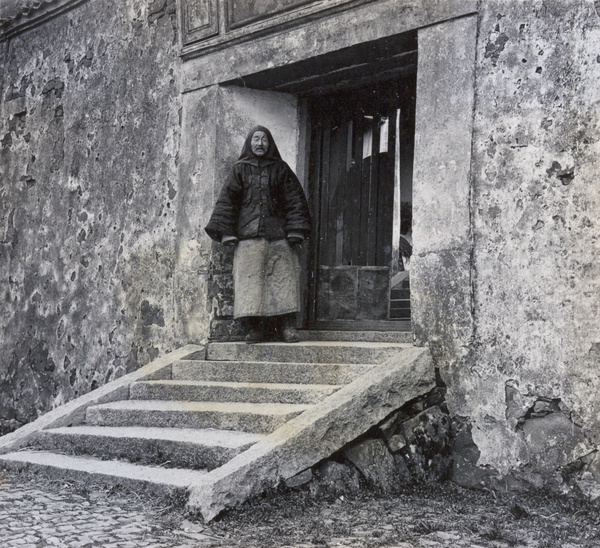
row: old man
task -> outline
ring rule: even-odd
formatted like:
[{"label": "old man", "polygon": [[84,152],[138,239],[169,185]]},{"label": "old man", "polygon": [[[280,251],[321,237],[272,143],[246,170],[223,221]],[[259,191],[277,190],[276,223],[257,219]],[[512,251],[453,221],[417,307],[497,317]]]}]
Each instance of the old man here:
[{"label": "old man", "polygon": [[296,342],[300,339],[296,329],[296,314],[300,309],[300,266],[297,248],[310,233],[310,216],[305,194],[295,174],[282,159],[270,131],[262,126],[256,126],[248,134],[238,161],[234,165],[230,179],[223,187],[206,230],[212,239],[225,245],[235,246],[233,270],[234,286],[234,318],[242,318],[248,329],[246,341],[252,343],[280,337],[285,342]]}]

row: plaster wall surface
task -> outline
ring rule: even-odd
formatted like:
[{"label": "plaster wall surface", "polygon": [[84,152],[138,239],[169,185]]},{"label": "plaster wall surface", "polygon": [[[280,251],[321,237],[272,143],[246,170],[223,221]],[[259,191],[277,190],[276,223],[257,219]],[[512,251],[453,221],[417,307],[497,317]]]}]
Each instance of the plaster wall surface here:
[{"label": "plaster wall surface", "polygon": [[480,452],[478,464],[490,466],[501,473],[517,470],[533,485],[563,481],[558,471],[569,465],[590,479],[600,480],[596,452],[600,439],[600,324],[598,320],[600,287],[599,244],[600,193],[597,180],[600,154],[600,56],[600,10],[593,1],[527,2],[492,0],[480,3],[476,68],[471,201],[473,252],[471,262],[474,333],[468,353],[459,361],[452,350],[439,356],[444,380],[448,383],[448,403],[453,414],[468,418],[472,425],[472,437]]},{"label": "plaster wall surface", "polygon": [[180,197],[177,172],[181,99],[178,79],[180,62],[177,55],[174,2],[94,0],[1,43],[0,199],[0,433],[11,430],[62,403],[138,367],[183,342],[176,321],[175,265],[179,254],[176,246],[177,204]]}]

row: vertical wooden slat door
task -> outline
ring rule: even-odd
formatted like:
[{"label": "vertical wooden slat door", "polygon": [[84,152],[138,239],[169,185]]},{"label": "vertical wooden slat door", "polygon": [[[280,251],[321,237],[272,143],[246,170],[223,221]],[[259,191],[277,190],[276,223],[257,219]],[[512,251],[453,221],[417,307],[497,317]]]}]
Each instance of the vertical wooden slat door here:
[{"label": "vertical wooden slat door", "polygon": [[393,267],[392,258],[394,215],[394,199],[398,200],[398,182],[395,178],[401,159],[397,153],[400,148],[396,144],[402,97],[391,88],[380,94],[380,87],[313,100],[312,108],[313,118],[312,149],[313,206],[317,216],[315,226],[317,234],[313,273],[315,302],[313,307],[312,320],[318,322],[381,322],[390,320],[390,280]]}]

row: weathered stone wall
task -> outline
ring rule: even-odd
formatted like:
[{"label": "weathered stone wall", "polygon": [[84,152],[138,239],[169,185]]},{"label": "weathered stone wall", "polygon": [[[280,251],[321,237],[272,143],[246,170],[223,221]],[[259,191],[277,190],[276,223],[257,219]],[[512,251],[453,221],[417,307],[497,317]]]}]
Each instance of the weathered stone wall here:
[{"label": "weathered stone wall", "polygon": [[176,211],[179,194],[177,169],[180,125],[179,61],[176,48],[175,1],[126,0],[93,0],[0,44],[2,83],[0,130],[0,333],[0,433],[11,430],[47,410],[129,371],[183,342],[175,318]]},{"label": "weathered stone wall", "polygon": [[327,459],[285,481],[287,488],[294,488],[313,480],[309,487],[313,493],[324,492],[339,494],[358,491],[362,486],[383,492],[394,492],[411,483],[440,481],[448,478],[451,469],[450,436],[451,419],[444,401],[444,388],[436,387],[428,393],[408,402],[358,439],[348,444]]},{"label": "weathered stone wall", "polygon": [[472,257],[474,335],[469,357],[460,364],[442,354],[439,362],[453,364],[441,372],[448,385],[448,401],[451,413],[468,418],[475,447],[462,446],[481,465],[486,465],[503,474],[513,471],[513,476],[537,486],[552,484],[560,486],[570,470],[579,473],[579,486],[589,491],[588,479],[600,480],[600,468],[594,458],[600,439],[600,324],[598,320],[600,287],[599,242],[600,194],[597,181],[600,146],[600,56],[600,11],[593,2],[492,0],[481,3],[477,52],[471,207],[474,252]]}]

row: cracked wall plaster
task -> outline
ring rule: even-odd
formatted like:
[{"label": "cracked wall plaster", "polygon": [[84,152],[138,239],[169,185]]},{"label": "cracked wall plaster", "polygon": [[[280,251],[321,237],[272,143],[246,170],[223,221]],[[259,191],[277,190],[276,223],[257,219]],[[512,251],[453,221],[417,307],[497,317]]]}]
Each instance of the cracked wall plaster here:
[{"label": "cracked wall plaster", "polygon": [[[471,418],[473,439],[480,451],[479,464],[491,466],[504,473],[529,463],[543,470],[567,464],[599,444],[600,426],[600,362],[597,350],[600,334],[598,312],[600,288],[599,243],[600,194],[597,188],[598,159],[600,154],[600,91],[597,85],[600,74],[600,21],[592,2],[521,2],[498,0],[481,3],[477,52],[472,172],[474,337],[469,356],[462,362],[455,362],[441,374],[447,382],[450,411]],[[559,402],[566,410],[527,420],[516,429],[519,419],[541,402]],[[543,437],[545,433],[562,439],[562,449],[549,448]]]}]

